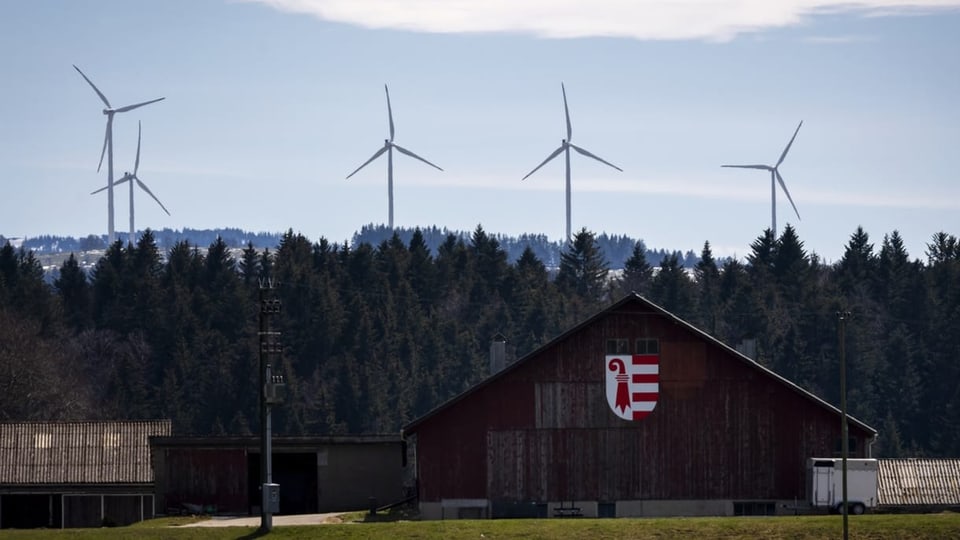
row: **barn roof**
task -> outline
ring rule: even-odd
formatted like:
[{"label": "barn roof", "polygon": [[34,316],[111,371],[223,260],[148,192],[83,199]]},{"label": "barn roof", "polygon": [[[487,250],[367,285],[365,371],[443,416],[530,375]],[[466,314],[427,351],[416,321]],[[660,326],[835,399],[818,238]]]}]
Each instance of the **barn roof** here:
[{"label": "barn roof", "polygon": [[[842,414],[840,410],[819,397],[776,373],[656,304],[638,294],[633,292],[545,344],[506,367],[450,399],[402,428],[402,434],[413,433],[420,426],[436,415],[482,388],[497,381],[544,351],[556,345],[602,318],[627,306],[638,303],[686,328],[691,332],[699,336],[705,341],[722,348],[733,357],[745,363],[763,374],[818,405],[838,415]],[[878,434],[875,429],[848,414],[848,418],[851,424],[873,435]]]},{"label": "barn roof", "polygon": [[960,459],[910,459],[878,459],[878,501],[880,505],[897,506],[960,506]]},{"label": "barn roof", "polygon": [[86,484],[136,484],[154,482],[150,458],[149,436],[171,435],[171,420],[153,420],[148,421],[102,422],[37,422],[0,424],[0,486]]}]

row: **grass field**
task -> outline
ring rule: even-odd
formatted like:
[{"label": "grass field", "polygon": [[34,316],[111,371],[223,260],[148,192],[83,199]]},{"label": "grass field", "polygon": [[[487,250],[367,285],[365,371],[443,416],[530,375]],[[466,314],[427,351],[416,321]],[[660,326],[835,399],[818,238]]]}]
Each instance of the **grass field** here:
[{"label": "grass field", "polygon": [[[96,529],[1,531],[0,539],[78,538],[83,539],[201,539],[205,540],[266,538],[275,539],[358,539],[385,538],[390,540],[507,539],[699,539],[836,539],[842,536],[841,516],[686,518],[612,519],[565,519],[362,522],[358,520],[326,525],[277,527],[268,535],[260,536],[254,528],[232,527],[184,527],[192,518],[167,518],[152,520],[129,527]],[[960,513],[849,516],[850,539],[895,539],[900,540],[960,538]]]}]

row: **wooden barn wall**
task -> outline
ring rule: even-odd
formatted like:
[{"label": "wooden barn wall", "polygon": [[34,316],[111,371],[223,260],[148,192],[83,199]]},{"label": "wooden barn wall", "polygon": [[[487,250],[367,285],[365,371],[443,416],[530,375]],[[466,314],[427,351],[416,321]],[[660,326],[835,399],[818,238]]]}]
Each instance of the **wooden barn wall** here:
[{"label": "wooden barn wall", "polygon": [[[808,457],[833,455],[839,439],[840,417],[776,379],[662,315],[634,310],[605,316],[429,419],[416,430],[421,501],[437,501],[443,498],[480,498],[532,501],[674,499],[805,499],[805,461]],[[605,342],[617,338],[654,338],[660,339],[660,397],[654,412],[638,422],[621,420],[609,408],[605,395]],[[870,435],[851,424],[850,435],[856,439],[857,456],[864,457]]]},{"label": "wooden barn wall", "polygon": [[154,453],[156,503],[158,512],[165,513],[167,508],[175,508],[184,503],[216,506],[218,512],[248,512],[248,486],[247,455],[245,449],[209,448],[159,448]]}]

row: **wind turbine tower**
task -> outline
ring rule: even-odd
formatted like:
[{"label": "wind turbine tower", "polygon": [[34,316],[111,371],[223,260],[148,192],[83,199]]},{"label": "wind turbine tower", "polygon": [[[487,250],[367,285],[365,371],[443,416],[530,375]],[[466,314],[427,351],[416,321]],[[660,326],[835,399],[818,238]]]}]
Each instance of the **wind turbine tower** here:
[{"label": "wind turbine tower", "polygon": [[112,127],[114,114],[125,112],[166,99],[163,97],[117,108],[113,108],[106,97],[78,67],[74,65],[75,69],[94,90],[106,107],[102,111],[107,118],[104,143],[97,171],[100,172],[105,152],[108,160],[108,182],[106,188],[108,192],[108,244],[112,245],[115,239],[114,218],[113,163]]},{"label": "wind turbine tower", "polygon": [[792,137],[786,146],[776,164],[772,166],[760,164],[746,165],[722,165],[722,167],[739,168],[757,169],[769,171],[771,175],[771,209],[772,215],[771,230],[775,239],[777,236],[776,203],[776,184],[779,183],[795,212],[799,220],[800,216],[796,207],[782,177],[779,172],[778,168],[784,160],[796,137],[802,124],[801,120]]},{"label": "wind turbine tower", "polygon": [[[145,184],[141,181],[137,175],[140,158],[141,136],[141,126],[138,121],[138,141],[135,165],[133,173],[125,172],[124,176],[115,182],[114,185],[118,185],[128,181],[130,186],[129,193],[129,207],[130,211],[129,222],[129,233],[128,242],[133,245],[136,240],[135,236],[134,203],[134,182],[149,195],[152,197],[169,217],[170,213],[160,201]],[[91,193],[95,194],[106,190],[110,186],[106,186]]]},{"label": "wind turbine tower", "polygon": [[571,182],[570,149],[572,148],[580,154],[598,161],[621,172],[624,172],[620,168],[584,149],[572,143],[572,130],[567,100],[563,83],[561,83],[566,121],[566,127],[567,137],[561,141],[561,145],[542,162],[522,179],[523,181],[560,154],[563,153],[565,158],[566,186],[565,185],[566,197],[566,234],[565,239],[568,243],[572,239],[571,224]]},{"label": "wind turbine tower", "polygon": [[394,226],[394,208],[393,185],[393,148],[399,152],[421,161],[443,172],[443,169],[410,151],[393,142],[395,134],[395,131],[388,87],[385,83],[385,90],[388,110],[389,128],[389,139],[385,139],[383,147],[377,151],[364,163],[346,177],[348,179],[358,172],[367,165],[386,152],[388,156],[388,226],[392,230]]}]

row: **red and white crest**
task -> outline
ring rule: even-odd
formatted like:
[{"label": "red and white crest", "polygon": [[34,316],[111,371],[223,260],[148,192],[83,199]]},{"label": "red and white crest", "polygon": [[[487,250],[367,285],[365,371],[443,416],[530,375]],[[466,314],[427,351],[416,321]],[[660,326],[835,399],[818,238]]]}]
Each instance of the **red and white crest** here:
[{"label": "red and white crest", "polygon": [[605,360],[606,384],[606,395],[609,406],[618,416],[627,420],[641,420],[653,411],[658,400],[659,390],[659,354],[643,354],[641,355],[606,355]]}]

